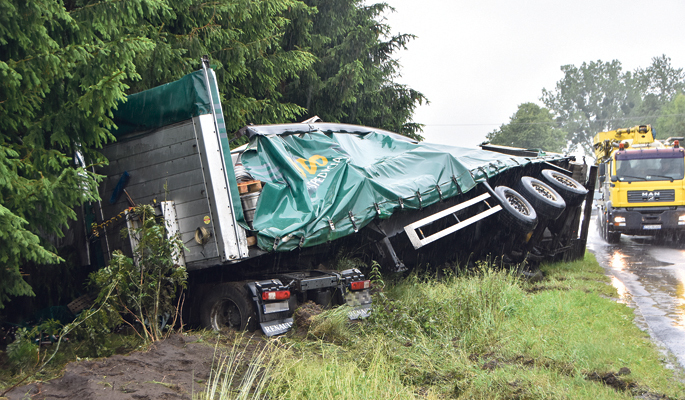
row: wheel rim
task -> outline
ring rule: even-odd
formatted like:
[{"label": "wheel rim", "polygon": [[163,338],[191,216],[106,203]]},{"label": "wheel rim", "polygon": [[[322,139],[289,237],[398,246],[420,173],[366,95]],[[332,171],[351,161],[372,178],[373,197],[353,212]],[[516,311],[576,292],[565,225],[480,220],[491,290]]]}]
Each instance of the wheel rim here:
[{"label": "wheel rim", "polygon": [[533,182],[532,186],[536,192],[537,192],[544,197],[548,199],[553,201],[557,201],[557,197],[549,190],[545,187],[537,183]]},{"label": "wheel rim", "polygon": [[563,185],[572,188],[577,188],[577,186],[574,182],[564,175],[562,174],[553,174],[554,179],[555,179]]},{"label": "wheel rim", "polygon": [[508,203],[516,210],[520,213],[527,216],[530,215],[530,211],[526,205],[518,197],[508,193],[505,197]]},{"label": "wheel rim", "polygon": [[226,299],[217,303],[212,307],[211,314],[211,325],[214,330],[220,330],[226,328],[237,330],[240,330],[242,323],[242,318],[239,307],[231,300]]}]

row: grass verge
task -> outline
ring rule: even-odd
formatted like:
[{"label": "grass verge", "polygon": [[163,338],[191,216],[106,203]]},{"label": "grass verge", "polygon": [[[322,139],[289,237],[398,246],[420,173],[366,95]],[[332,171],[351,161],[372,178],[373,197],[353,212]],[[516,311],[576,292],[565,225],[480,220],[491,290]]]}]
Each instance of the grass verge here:
[{"label": "grass verge", "polygon": [[[634,326],[632,309],[613,300],[617,293],[592,255],[587,253],[584,260],[543,266],[544,279],[533,283],[520,280],[516,274],[484,264],[468,272],[441,271],[439,278],[416,274],[385,285],[376,285],[373,316],[361,322],[350,322],[347,317],[348,308],[341,307],[318,314],[309,308],[310,319],[295,318],[299,325],[287,335],[273,339],[243,334],[219,335],[206,331],[193,332],[204,342],[217,344],[211,375],[194,375],[185,391],[196,400],[266,398],[291,399],[314,398],[359,399],[461,398],[468,399],[642,399],[685,398],[685,386],[679,373],[666,368],[662,356],[645,333]],[[10,376],[0,373],[0,387],[10,387],[22,374]],[[47,380],[51,374],[59,374],[59,362],[37,378]],[[38,354],[26,359],[34,364],[45,355]],[[145,379],[151,384],[167,385],[166,381]],[[379,284],[383,277],[373,275]],[[71,350],[72,343],[63,350]]]},{"label": "grass verge", "polygon": [[593,256],[587,253],[583,261],[543,266],[544,280],[528,284],[509,272],[482,265],[477,271],[435,279],[412,276],[390,285],[376,295],[373,317],[361,323],[349,323],[345,317],[345,308],[327,311],[315,317],[305,337],[294,334],[273,341],[268,373],[262,375],[260,396],[285,399],[318,398],[354,399],[453,398],[491,399],[584,399],[683,398],[685,387],[673,371],[666,368],[661,356],[646,334],[633,325],[633,310],[612,300],[616,293]]}]

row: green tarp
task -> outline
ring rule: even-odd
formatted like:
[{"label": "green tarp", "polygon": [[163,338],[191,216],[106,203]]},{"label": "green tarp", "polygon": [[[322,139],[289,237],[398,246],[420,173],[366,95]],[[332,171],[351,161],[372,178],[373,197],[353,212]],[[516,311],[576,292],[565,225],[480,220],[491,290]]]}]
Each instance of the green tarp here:
[{"label": "green tarp", "polygon": [[388,218],[400,209],[419,209],[456,195],[473,189],[478,182],[516,166],[549,160],[556,157],[521,158],[483,150],[413,142],[395,134],[370,128],[339,124],[289,124],[246,128],[251,141],[241,157],[242,164],[254,178],[265,183],[256,208],[253,226],[258,233],[258,245],[265,250],[287,251],[299,247],[309,247],[351,234],[376,218]]},{"label": "green tarp", "polygon": [[112,132],[117,138],[128,133],[144,131],[158,128],[186,120],[196,116],[211,113],[211,104],[205,82],[203,70],[199,70],[185,76],[179,80],[128,96],[126,102],[121,103],[115,111],[113,120],[117,127]]}]

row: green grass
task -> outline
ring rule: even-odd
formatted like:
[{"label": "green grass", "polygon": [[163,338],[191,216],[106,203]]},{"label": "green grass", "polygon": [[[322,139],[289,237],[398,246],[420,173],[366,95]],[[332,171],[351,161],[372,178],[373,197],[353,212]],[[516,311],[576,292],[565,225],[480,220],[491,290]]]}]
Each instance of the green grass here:
[{"label": "green grass", "polygon": [[[287,335],[273,339],[266,339],[258,335],[256,342],[239,334],[220,337],[211,377],[191,391],[196,399],[242,399],[263,398],[294,399],[317,398],[353,399],[446,399],[630,399],[647,392],[672,398],[685,398],[682,374],[666,368],[663,357],[650,341],[647,334],[635,327],[633,310],[615,301],[617,293],[592,255],[587,253],[584,260],[542,266],[545,278],[532,284],[505,270],[481,264],[475,271],[442,272],[439,278],[416,274],[388,284],[374,296],[374,310],[371,317],[361,322],[348,322],[346,307],[329,310],[317,316],[304,335],[296,328]],[[625,366],[631,372],[618,377],[629,389],[616,389],[590,377],[616,373]],[[0,373],[0,384],[6,386],[19,376],[3,377]],[[216,338],[216,333],[196,332],[201,338]]]},{"label": "green grass", "polygon": [[[525,283],[511,273],[483,266],[474,272],[435,279],[412,276],[389,286],[376,296],[373,316],[362,323],[350,323],[345,320],[345,308],[328,311],[318,316],[305,338],[294,334],[272,341],[269,355],[279,362],[269,364],[270,372],[262,376],[262,393],[272,398],[400,399],[414,398],[524,399],[628,399],[646,392],[681,398],[685,395],[685,387],[665,365],[660,354],[648,337],[633,324],[633,310],[612,300],[617,295],[593,257],[588,253],[583,261],[543,266],[545,280],[535,283]],[[624,366],[632,372],[618,377],[632,389],[620,390],[586,378],[592,374],[617,373]]]}]

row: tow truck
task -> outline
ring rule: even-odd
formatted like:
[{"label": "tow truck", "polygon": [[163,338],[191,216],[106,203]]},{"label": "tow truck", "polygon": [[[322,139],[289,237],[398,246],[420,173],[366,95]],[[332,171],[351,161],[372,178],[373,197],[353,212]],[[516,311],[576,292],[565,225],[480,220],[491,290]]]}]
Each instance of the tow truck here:
[{"label": "tow truck", "polygon": [[655,130],[649,125],[640,125],[629,128],[618,129],[599,133],[594,137],[593,142],[598,168],[600,197],[597,202],[598,214],[598,228],[603,239],[612,244],[618,243],[622,234],[652,236],[673,240],[683,237],[685,230],[685,150],[679,145],[684,137],[670,137],[664,140],[658,140],[655,136]]}]

